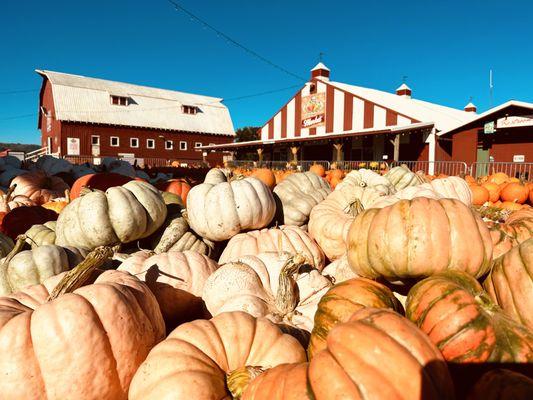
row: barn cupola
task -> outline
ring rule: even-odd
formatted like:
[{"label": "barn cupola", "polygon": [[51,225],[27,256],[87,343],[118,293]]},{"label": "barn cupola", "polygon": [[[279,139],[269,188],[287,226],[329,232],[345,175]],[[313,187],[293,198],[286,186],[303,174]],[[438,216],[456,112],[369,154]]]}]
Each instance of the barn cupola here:
[{"label": "barn cupola", "polygon": [[327,67],[321,62],[319,62],[311,71],[311,79],[315,78],[323,80],[329,81],[330,73],[330,69]]},{"label": "barn cupola", "polygon": [[396,89],[396,94],[399,96],[407,98],[411,98],[412,90],[404,83],[402,83],[402,85]]},{"label": "barn cupola", "polygon": [[471,102],[470,102],[464,107],[464,111],[467,112],[471,112],[476,113],[477,111],[477,107]]}]

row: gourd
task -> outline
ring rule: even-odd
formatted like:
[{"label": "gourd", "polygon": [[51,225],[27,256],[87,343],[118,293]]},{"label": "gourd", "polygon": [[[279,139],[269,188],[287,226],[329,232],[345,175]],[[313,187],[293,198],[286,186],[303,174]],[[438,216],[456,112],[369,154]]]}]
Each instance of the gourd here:
[{"label": "gourd", "polygon": [[94,191],[75,199],[63,209],[57,220],[56,229],[56,245],[69,245],[84,249],[92,249],[102,245],[112,245],[131,242],[149,236],[157,230],[164,222],[167,214],[167,209],[160,193],[156,188],[146,182],[136,181],[131,181],[122,186],[109,188],[106,192]]},{"label": "gourd", "polygon": [[222,399],[239,398],[248,382],[264,370],[285,363],[301,362],[305,360],[305,351],[295,338],[281,332],[279,328],[264,318],[255,318],[243,312],[222,313],[210,320],[198,320],[181,325],[171,332],[167,338],[153,349],[137,371],[132,381],[129,392],[129,400],[191,399]]},{"label": "gourd", "polygon": [[240,257],[250,255],[255,255],[266,252],[285,252],[293,254],[300,254],[304,256],[307,263],[319,270],[323,269],[325,265],[325,257],[323,251],[311,237],[303,230],[299,227],[289,225],[246,232],[238,234],[230,239],[220,257],[219,264],[225,264]]},{"label": "gourd", "polygon": [[300,254],[295,255],[279,252],[269,253],[261,253],[255,256],[245,256],[223,265],[208,278],[205,284],[203,298],[210,313],[214,316],[224,312],[233,311],[245,311],[256,317],[266,317],[274,322],[286,324],[310,332],[313,326],[313,319],[319,300],[331,285],[330,281],[321,275],[319,271],[305,264],[305,258]]},{"label": "gourd", "polygon": [[49,221],[42,224],[38,224],[34,225],[24,234],[26,238],[26,243],[32,247],[32,249],[45,245],[50,245],[55,243],[56,236],[55,232],[56,226],[56,221]]},{"label": "gourd", "polygon": [[348,247],[348,260],[351,267],[358,275],[369,278],[383,277],[390,281],[409,278],[418,278],[449,270],[465,271],[475,277],[481,277],[490,269],[492,258],[492,241],[487,227],[478,214],[458,200],[452,199],[435,200],[421,197],[410,200],[402,200],[391,206],[380,209],[372,209],[366,210],[357,216],[350,228],[347,239]]},{"label": "gourd", "polygon": [[295,173],[288,176],[274,188],[274,192],[278,197],[279,201],[276,219],[280,224],[302,226],[306,224],[309,218],[312,208],[325,199],[331,191],[329,184],[324,179],[312,172],[307,172],[303,173]]}]

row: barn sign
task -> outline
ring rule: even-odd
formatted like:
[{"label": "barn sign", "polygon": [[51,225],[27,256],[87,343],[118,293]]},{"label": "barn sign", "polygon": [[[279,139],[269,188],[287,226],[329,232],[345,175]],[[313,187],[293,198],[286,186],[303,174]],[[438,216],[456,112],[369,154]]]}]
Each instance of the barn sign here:
[{"label": "barn sign", "polygon": [[323,92],[302,97],[301,106],[301,119],[302,117],[301,126],[303,128],[307,128],[319,126],[324,125],[325,121],[326,98],[326,94]]},{"label": "barn sign", "polygon": [[533,126],[533,115],[527,115],[525,116],[511,116],[503,118],[497,120],[497,128],[510,128],[514,127]]}]

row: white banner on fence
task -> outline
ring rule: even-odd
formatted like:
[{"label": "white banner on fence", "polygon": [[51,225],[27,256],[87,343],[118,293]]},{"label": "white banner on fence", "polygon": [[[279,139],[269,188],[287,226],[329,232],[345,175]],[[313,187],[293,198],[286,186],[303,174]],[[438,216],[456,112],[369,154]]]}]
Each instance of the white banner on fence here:
[{"label": "white banner on fence", "polygon": [[533,126],[533,115],[528,115],[526,116],[511,116],[503,118],[497,120],[497,128],[510,128],[514,127]]}]

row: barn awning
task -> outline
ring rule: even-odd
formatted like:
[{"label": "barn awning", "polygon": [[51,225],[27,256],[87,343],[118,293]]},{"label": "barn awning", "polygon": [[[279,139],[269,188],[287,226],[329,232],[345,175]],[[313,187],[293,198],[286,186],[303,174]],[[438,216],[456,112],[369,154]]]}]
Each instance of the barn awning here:
[{"label": "barn awning", "polygon": [[271,145],[283,145],[300,144],[312,142],[324,142],[338,141],[343,139],[347,139],[351,137],[382,134],[395,135],[407,132],[413,133],[418,132],[430,132],[434,125],[431,121],[428,123],[417,123],[404,126],[393,126],[385,128],[375,129],[376,128],[345,132],[341,134],[327,134],[302,137],[284,138],[268,140],[259,140],[211,145],[207,145],[200,147],[201,150],[210,151],[231,151],[246,148],[256,148]]}]

